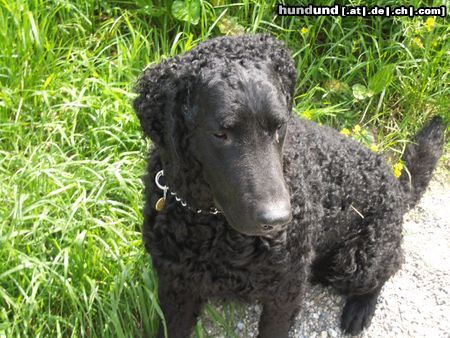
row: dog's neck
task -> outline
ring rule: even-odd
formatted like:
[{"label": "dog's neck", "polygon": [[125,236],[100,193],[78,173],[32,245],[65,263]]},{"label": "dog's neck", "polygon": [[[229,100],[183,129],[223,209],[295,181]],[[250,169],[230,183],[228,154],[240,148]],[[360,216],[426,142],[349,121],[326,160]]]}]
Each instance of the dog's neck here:
[{"label": "dog's neck", "polygon": [[175,191],[171,190],[169,186],[162,183],[164,175],[164,170],[161,170],[156,173],[155,178],[155,183],[162,192],[163,193],[163,197],[159,199],[155,207],[158,210],[163,207],[169,195],[174,197],[176,202],[178,202],[183,207],[195,213],[200,214],[210,214],[215,215],[221,213],[221,211],[215,207],[210,207],[206,209],[195,208],[193,207],[180,197],[178,195]]},{"label": "dog's neck", "polygon": [[[204,213],[211,213],[216,214],[216,208],[211,191],[209,186],[203,177],[201,165],[196,160],[185,161],[181,161],[175,164],[170,162],[164,154],[157,150],[157,159],[155,159],[158,164],[154,173],[154,178],[160,170],[163,170],[163,176],[160,180],[161,184],[168,187],[168,191],[166,195],[168,203],[175,202],[179,204],[192,212],[204,211]],[[160,187],[162,197],[164,191]]]}]

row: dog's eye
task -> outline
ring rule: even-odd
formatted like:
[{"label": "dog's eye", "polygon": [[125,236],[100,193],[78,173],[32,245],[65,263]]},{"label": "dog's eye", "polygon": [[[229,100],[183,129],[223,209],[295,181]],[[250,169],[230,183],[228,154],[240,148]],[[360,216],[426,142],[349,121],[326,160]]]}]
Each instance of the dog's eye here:
[{"label": "dog's eye", "polygon": [[275,132],[275,139],[278,144],[280,141],[280,134],[283,135],[284,135],[283,130],[284,125],[285,127],[285,123],[281,123],[277,126],[277,130]]},{"label": "dog's eye", "polygon": [[218,132],[213,134],[215,138],[222,140],[226,140],[227,138],[227,134],[223,132]]}]

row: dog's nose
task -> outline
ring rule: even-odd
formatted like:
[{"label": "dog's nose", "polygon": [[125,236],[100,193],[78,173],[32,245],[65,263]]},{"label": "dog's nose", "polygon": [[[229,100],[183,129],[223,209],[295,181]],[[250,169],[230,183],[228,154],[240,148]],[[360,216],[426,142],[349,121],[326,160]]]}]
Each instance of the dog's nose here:
[{"label": "dog's nose", "polygon": [[281,207],[276,207],[264,208],[260,210],[257,215],[257,221],[264,231],[269,231],[275,228],[280,227],[288,223],[292,220],[292,213],[291,209],[290,205],[285,205]]}]

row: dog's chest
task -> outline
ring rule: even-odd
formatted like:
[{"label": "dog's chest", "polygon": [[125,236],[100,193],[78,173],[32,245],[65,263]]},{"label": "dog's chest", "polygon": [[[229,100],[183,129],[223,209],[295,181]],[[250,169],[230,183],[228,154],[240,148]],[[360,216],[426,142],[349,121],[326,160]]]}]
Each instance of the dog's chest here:
[{"label": "dog's chest", "polygon": [[152,244],[158,246],[159,255],[153,258],[156,264],[161,263],[170,267],[169,271],[179,271],[178,278],[183,279],[187,285],[191,285],[208,297],[236,297],[242,299],[246,299],[260,290],[269,290],[278,286],[280,281],[291,268],[291,256],[286,247],[286,241],[284,237],[269,240],[262,238],[242,235],[231,229],[225,224],[205,225],[197,224],[195,225],[178,225],[176,231],[164,234],[165,241]]}]

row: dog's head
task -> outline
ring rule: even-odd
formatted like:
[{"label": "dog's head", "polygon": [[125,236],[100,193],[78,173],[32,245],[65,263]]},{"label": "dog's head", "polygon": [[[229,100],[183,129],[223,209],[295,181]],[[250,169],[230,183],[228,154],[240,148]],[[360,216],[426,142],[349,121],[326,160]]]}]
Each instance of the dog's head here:
[{"label": "dog's head", "polygon": [[146,71],[139,84],[138,90],[140,95],[134,103],[144,131],[160,149],[169,187],[175,190],[191,205],[217,206],[223,213],[230,225],[241,233],[252,235],[266,235],[278,230],[292,218],[289,192],[283,176],[282,151],[290,115],[296,73],[291,59],[280,42],[266,35],[214,39],[201,45],[187,54],[164,62]]}]

